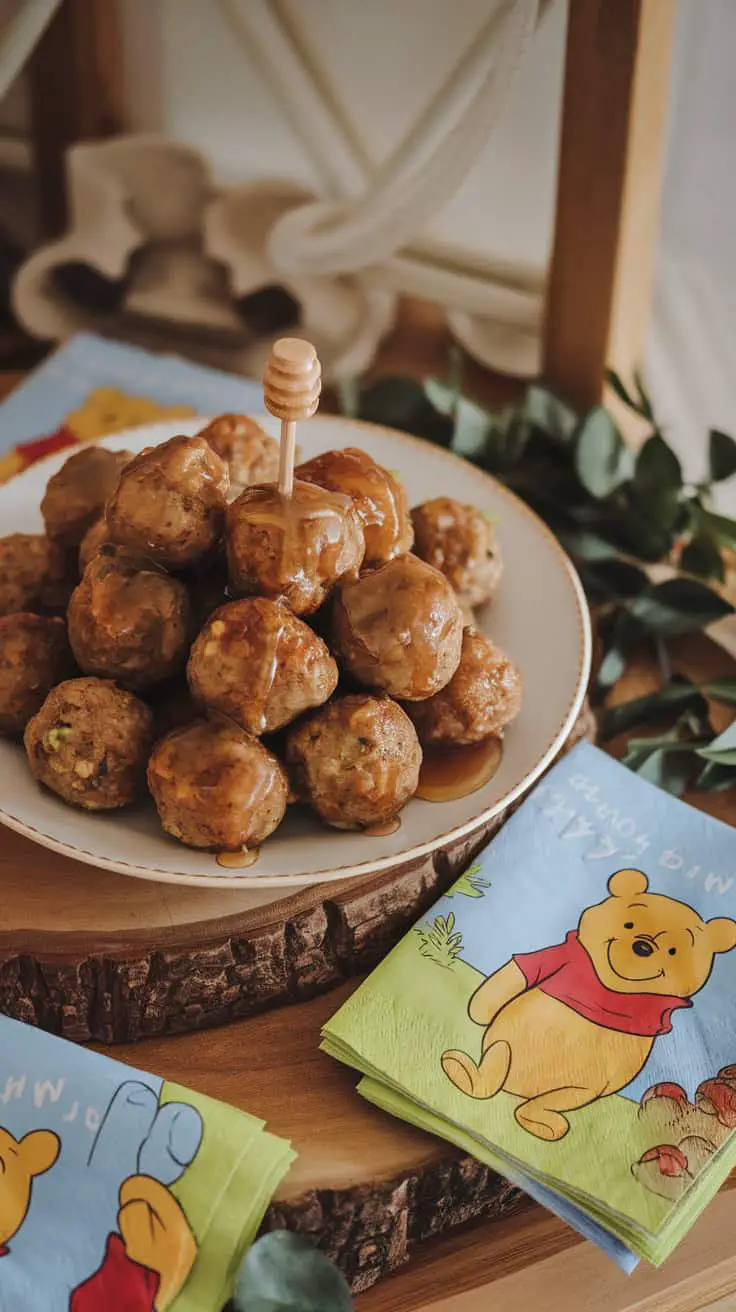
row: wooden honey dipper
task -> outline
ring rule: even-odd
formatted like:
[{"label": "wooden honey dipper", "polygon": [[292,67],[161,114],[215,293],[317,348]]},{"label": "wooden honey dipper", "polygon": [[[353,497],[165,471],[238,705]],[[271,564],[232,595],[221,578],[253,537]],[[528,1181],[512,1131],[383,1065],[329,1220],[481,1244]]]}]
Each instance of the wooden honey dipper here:
[{"label": "wooden honey dipper", "polygon": [[321,367],[314,346],[305,340],[294,338],[281,338],[273,345],[263,378],[264,399],[267,410],[281,421],[279,477],[279,492],[286,497],[292,496],[295,455],[295,439],[296,421],[310,418],[317,411],[321,389]]}]

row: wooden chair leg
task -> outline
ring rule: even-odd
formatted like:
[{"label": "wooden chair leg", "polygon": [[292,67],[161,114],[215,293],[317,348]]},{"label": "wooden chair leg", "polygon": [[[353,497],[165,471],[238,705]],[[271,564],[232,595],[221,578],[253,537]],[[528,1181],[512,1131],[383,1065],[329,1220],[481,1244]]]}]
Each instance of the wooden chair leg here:
[{"label": "wooden chair leg", "polygon": [[53,236],[64,230],[66,222],[66,205],[64,160],[66,149],[76,141],[102,138],[123,131],[121,59],[116,0],[63,0],[28,64],[32,138],[44,236]]},{"label": "wooden chair leg", "polygon": [[602,399],[607,364],[627,374],[641,363],[650,308],[674,19],[674,0],[570,0],[555,233],[547,299],[542,371],[546,383],[583,411]]}]

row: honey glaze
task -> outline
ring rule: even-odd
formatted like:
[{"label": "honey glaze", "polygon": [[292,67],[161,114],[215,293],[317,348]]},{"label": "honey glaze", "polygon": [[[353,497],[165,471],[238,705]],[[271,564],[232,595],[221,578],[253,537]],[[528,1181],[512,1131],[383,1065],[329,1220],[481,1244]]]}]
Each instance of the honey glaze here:
[{"label": "honey glaze", "polygon": [[297,480],[290,497],[283,497],[275,484],[254,485],[246,490],[229,508],[229,551],[232,581],[238,590],[257,591],[274,598],[284,596],[292,603],[310,597],[321,580],[333,582],[349,572],[357,573],[363,554],[363,540],[360,523],[350,498]]},{"label": "honey glaze", "polygon": [[260,855],[260,850],[257,846],[251,849],[243,849],[233,852],[227,851],[217,854],[216,859],[217,864],[226,869],[235,870],[247,868],[255,864]]},{"label": "honey glaze", "polygon": [[455,747],[425,747],[416,796],[421,799],[433,802],[440,802],[459,799],[474,793],[490,781],[499,766],[502,753],[502,743],[499,738],[491,737],[477,744]]},{"label": "honey glaze", "polygon": [[375,837],[382,837],[391,835],[396,832],[400,828],[401,822],[399,817],[395,816],[389,820],[370,825],[363,829],[363,833],[368,836]]}]

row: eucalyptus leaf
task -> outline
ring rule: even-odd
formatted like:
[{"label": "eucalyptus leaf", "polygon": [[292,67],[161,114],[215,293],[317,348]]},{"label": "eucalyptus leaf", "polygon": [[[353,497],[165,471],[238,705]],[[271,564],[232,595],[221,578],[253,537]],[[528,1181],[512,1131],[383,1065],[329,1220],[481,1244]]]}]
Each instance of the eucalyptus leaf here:
[{"label": "eucalyptus leaf", "polygon": [[629,730],[667,717],[675,710],[680,710],[687,706],[703,714],[707,709],[705,701],[698,689],[691,683],[672,683],[653,693],[645,695],[606,709],[600,723],[600,738],[604,741]]},{"label": "eucalyptus leaf", "polygon": [[633,377],[637,392],[636,397],[626,386],[620,376],[610,367],[606,372],[606,380],[617,395],[631,410],[648,420],[653,421],[653,412],[651,402],[645,390],[641,376],[638,371],[634,371]]},{"label": "eucalyptus leaf", "polygon": [[583,529],[572,529],[559,532],[558,537],[568,553],[582,559],[592,562],[610,561],[619,558],[620,554],[618,548],[594,532]]},{"label": "eucalyptus leaf", "polygon": [[725,575],[724,564],[720,550],[712,538],[705,533],[701,533],[692,538],[682,552],[679,563],[682,570],[699,576],[703,578],[714,578],[722,582]]},{"label": "eucalyptus leaf", "polygon": [[650,493],[658,499],[661,491],[679,491],[682,485],[682,471],[680,463],[676,455],[660,435],[656,432],[644,444],[637,455],[635,470],[635,481],[639,489],[646,493]]},{"label": "eucalyptus leaf", "polygon": [[595,565],[595,573],[598,580],[607,586],[611,593],[622,598],[628,598],[637,595],[644,587],[648,586],[648,575],[638,566],[629,561],[621,559],[602,561]]},{"label": "eucalyptus leaf", "polygon": [[728,766],[736,765],[736,721],[710,743],[700,748],[698,754],[704,759]]},{"label": "eucalyptus leaf", "polygon": [[736,547],[736,522],[728,517],[717,514],[696,503],[693,509],[693,513],[698,532],[707,534],[717,542],[727,547]]},{"label": "eucalyptus leaf", "polygon": [[607,368],[605,374],[606,380],[617,395],[630,409],[637,411],[638,405],[636,400],[627,389],[620,376],[613,369]]},{"label": "eucalyptus leaf", "polygon": [[337,380],[336,386],[341,412],[351,418],[357,417],[360,413],[361,401],[361,389],[359,381],[354,377],[348,377]]},{"label": "eucalyptus leaf", "polygon": [[686,747],[671,745],[666,748],[658,747],[645,757],[636,768],[636,773],[642,778],[672,794],[680,796],[689,788],[695,775],[694,754]]},{"label": "eucalyptus leaf", "polygon": [[642,561],[657,562],[668,554],[673,545],[680,504],[677,493],[664,489],[654,494],[646,495],[630,484],[621,496],[622,503],[615,527],[616,538],[628,553],[637,555]]},{"label": "eucalyptus leaf", "polygon": [[493,427],[493,420],[485,410],[460,396],[454,411],[454,427],[451,442],[451,450],[471,460],[478,459],[485,454]]},{"label": "eucalyptus leaf", "polygon": [[708,761],[696,781],[697,788],[704,791],[726,791],[736,787],[736,766],[723,765],[715,761]]},{"label": "eucalyptus leaf", "polygon": [[397,377],[388,377],[371,384],[363,389],[360,402],[360,419],[396,428],[427,439],[440,445],[448,446],[452,437],[453,421],[449,416],[438,413],[426,395],[424,386],[415,380]]},{"label": "eucalyptus leaf", "polygon": [[709,433],[709,458],[710,476],[713,481],[723,481],[731,477],[736,471],[736,441],[726,433],[713,428]]},{"label": "eucalyptus leaf", "polygon": [[582,560],[576,560],[577,567],[586,589],[593,600],[622,600],[636,596],[648,583],[648,576],[637,566],[621,558],[603,560],[593,563]]},{"label": "eucalyptus leaf", "polygon": [[699,630],[716,621],[734,613],[734,607],[716,592],[697,580],[688,578],[675,578],[659,584],[651,584],[640,594],[630,602],[630,614],[650,632],[670,636],[683,634]]},{"label": "eucalyptus leaf", "polygon": [[254,1243],[243,1260],[236,1276],[233,1304],[236,1312],[349,1312],[353,1307],[348,1286],[343,1276],[329,1260],[304,1237],[285,1230],[277,1230],[263,1236]]},{"label": "eucalyptus leaf", "polygon": [[451,384],[435,378],[429,378],[424,381],[423,388],[426,396],[435,409],[450,416],[455,408],[459,395],[457,388]]},{"label": "eucalyptus leaf", "polygon": [[727,678],[709,681],[702,686],[702,692],[718,701],[732,705],[736,705],[736,678],[731,679]]},{"label": "eucalyptus leaf", "polygon": [[574,441],[574,460],[576,472],[584,488],[595,498],[599,500],[607,498],[624,482],[632,476],[634,462],[634,456],[625,445],[611,416],[602,406],[596,406],[587,413],[578,427]]},{"label": "eucalyptus leaf", "polygon": [[533,383],[527,390],[523,408],[524,417],[532,424],[549,434],[564,441],[570,441],[578,424],[578,417],[575,412],[545,387]]},{"label": "eucalyptus leaf", "polygon": [[736,767],[736,747],[728,749],[718,749],[711,747],[704,747],[698,753],[702,758],[724,766]]},{"label": "eucalyptus leaf", "polygon": [[652,403],[645,387],[641,373],[635,368],[633,374],[634,382],[637,388],[639,413],[646,419],[653,422],[654,418]]},{"label": "eucalyptus leaf", "polygon": [[602,689],[612,687],[624,673],[626,666],[626,656],[616,647],[611,647],[604,656],[598,671],[597,680],[598,686]]}]

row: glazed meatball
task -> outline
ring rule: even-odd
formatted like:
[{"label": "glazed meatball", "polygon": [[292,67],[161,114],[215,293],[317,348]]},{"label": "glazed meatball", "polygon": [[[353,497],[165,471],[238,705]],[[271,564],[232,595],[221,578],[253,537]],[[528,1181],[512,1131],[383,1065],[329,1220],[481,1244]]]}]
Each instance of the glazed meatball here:
[{"label": "glazed meatball", "polygon": [[112,681],[93,678],[80,678],[63,682],[52,689],[40,709],[27,724],[24,739],[30,770],[36,779],[71,804],[90,810],[105,810],[119,808],[133,801],[144,787],[146,764],[150,750],[152,716],[147,706],[131,693],[120,689]]},{"label": "glazed meatball", "polygon": [[145,689],[165,680],[184,664],[188,645],[189,607],[186,586],[143,558],[108,545],[87,566],[82,580],[71,596],[68,613],[70,643],[79,667],[86,673],[112,677],[134,690]]},{"label": "glazed meatball", "polygon": [[365,452],[358,449],[348,448],[322,454],[299,466],[295,472],[297,478],[352,498],[363,524],[366,545],[364,567],[373,567],[410,550],[413,539],[413,530],[403,486],[395,476],[377,463]]},{"label": "glazed meatball", "polygon": [[211,710],[221,711],[253,735],[271,733],[290,722],[303,712],[324,703],[334,693],[338,680],[337,666],[321,638],[283,604],[259,597],[230,602],[215,611],[192,647],[187,670],[190,687],[196,700]]},{"label": "glazed meatball", "polygon": [[148,782],[163,828],[174,837],[192,847],[228,851],[258,846],[278,827],[285,813],[287,798],[286,776],[277,759],[257,740],[233,724],[199,721],[171,732],[156,744],[148,765]]},{"label": "glazed meatball", "polygon": [[99,446],[87,446],[70,457],[58,472],[48,482],[41,509],[48,535],[66,549],[77,549],[88,529],[99,517],[106,501],[116,487],[120,473],[133,457],[129,451],[113,452]]},{"label": "glazed meatball", "polygon": [[351,498],[296,480],[291,498],[283,498],[274,483],[247,488],[227,510],[227,549],[231,590],[238,596],[263,595],[274,600],[283,599],[297,615],[311,614],[320,607],[335,584],[345,577],[357,575],[364,556],[365,546],[362,524]]},{"label": "glazed meatball", "polygon": [[103,545],[108,544],[110,540],[105,517],[101,515],[87,531],[80,545],[78,558],[80,575],[82,575],[87,566]]},{"label": "glazed meatball", "polygon": [[471,626],[464,630],[460,663],[452,679],[439,693],[425,701],[414,703],[407,707],[423,745],[442,744],[465,745],[478,742],[488,737],[501,735],[504,729],[520,713],[522,698],[522,681],[519,669],[490,639]]},{"label": "glazed meatball", "polygon": [[373,571],[366,572],[356,581],[343,583],[336,596],[333,613],[333,648],[347,671],[361,684],[382,690],[400,699],[413,701],[432,696],[449,682],[459,665],[464,620],[456,597],[445,576],[413,555],[395,558]]},{"label": "glazed meatball", "polygon": [[360,829],[390,821],[417,790],[422,753],[413,725],[404,711],[387,697],[356,694],[340,698],[311,715],[292,730],[288,736],[287,759],[296,796],[310,805],[328,825],[341,829]]},{"label": "glazed meatball", "polygon": [[65,553],[44,534],[15,533],[0,539],[0,616],[23,611],[64,611],[76,580]]},{"label": "glazed meatball", "polygon": [[248,416],[235,414],[224,414],[216,418],[198,434],[205,438],[213,449],[228,465],[232,488],[241,491],[247,486],[274,481],[278,478],[279,458],[279,442],[267,434],[257,422]]},{"label": "glazed meatball", "polygon": [[502,571],[501,557],[492,522],[478,509],[446,497],[440,497],[422,504],[412,511],[415,539],[414,552],[445,575],[465,606],[473,608],[491,599],[497,590]]},{"label": "glazed meatball", "polygon": [[0,619],[0,734],[13,737],[21,735],[29,718],[38,711],[50,690],[71,672],[72,661],[64,622],[60,619],[20,612]]},{"label": "glazed meatball", "polygon": [[167,567],[182,568],[201,560],[213,550],[222,532],[229,481],[228,466],[203,437],[177,436],[159,446],[143,452],[128,465],[105,509],[110,540],[140,552]]}]

